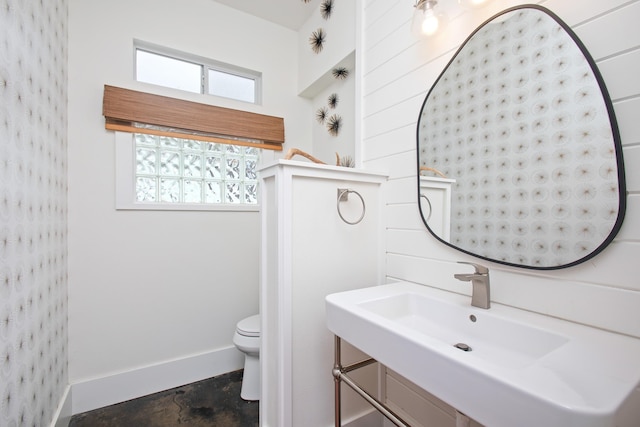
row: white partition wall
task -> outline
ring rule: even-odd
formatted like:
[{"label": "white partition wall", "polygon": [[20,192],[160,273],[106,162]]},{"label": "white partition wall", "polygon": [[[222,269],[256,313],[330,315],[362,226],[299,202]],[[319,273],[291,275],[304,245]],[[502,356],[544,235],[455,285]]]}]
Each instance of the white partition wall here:
[{"label": "white partition wall", "polygon": [[[261,359],[262,375],[261,426],[279,427],[306,426],[332,426],[334,412],[332,396],[334,387],[331,371],[333,364],[333,336],[325,325],[325,296],[331,293],[381,284],[384,276],[381,204],[381,187],[386,177],[353,169],[282,160],[261,171],[262,211],[261,305],[262,337]],[[343,419],[347,422],[371,411],[370,407],[354,394],[345,391]],[[338,189],[356,190],[363,200],[354,193],[349,193],[349,199],[340,203],[341,215],[349,222],[356,222],[365,211],[361,221],[353,226],[340,219],[337,200]],[[363,373],[362,381],[376,391],[376,368],[372,367]],[[345,359],[359,360],[361,356],[352,351]]]}]

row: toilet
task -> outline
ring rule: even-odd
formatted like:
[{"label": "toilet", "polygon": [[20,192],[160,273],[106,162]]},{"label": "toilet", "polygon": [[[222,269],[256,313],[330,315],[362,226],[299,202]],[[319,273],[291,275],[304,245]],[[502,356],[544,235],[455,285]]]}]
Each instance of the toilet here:
[{"label": "toilet", "polygon": [[255,401],[260,399],[260,366],[259,362],[260,342],[260,315],[254,315],[237,322],[236,329],[233,339],[233,343],[239,350],[245,354],[244,370],[241,391],[241,398],[248,401]]}]

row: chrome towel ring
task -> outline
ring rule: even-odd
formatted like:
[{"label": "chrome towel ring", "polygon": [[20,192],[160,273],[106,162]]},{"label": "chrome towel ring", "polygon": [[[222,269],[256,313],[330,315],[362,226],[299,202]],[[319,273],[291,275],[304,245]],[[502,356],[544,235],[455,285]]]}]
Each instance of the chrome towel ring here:
[{"label": "chrome towel ring", "polygon": [[[344,189],[338,188],[337,193],[337,210],[338,214],[342,220],[346,223],[350,225],[355,225],[361,222],[365,215],[366,207],[365,202],[362,196],[356,191],[352,189]],[[340,206],[341,201],[348,201],[348,194],[353,193],[359,197],[362,204],[362,213],[360,217],[355,221],[351,222],[344,218],[341,211]]]},{"label": "chrome towel ring", "polygon": [[429,212],[427,217],[426,219],[427,223],[430,219],[432,214],[432,206],[429,198],[424,194],[420,194],[420,197],[426,200],[427,203],[429,208]]}]

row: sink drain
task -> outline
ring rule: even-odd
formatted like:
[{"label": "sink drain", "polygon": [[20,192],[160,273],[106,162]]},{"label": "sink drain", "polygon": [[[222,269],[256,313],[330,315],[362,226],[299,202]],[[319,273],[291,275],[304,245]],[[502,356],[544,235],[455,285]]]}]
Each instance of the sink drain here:
[{"label": "sink drain", "polygon": [[469,345],[462,343],[458,343],[453,346],[463,351],[467,352],[472,351],[472,349]]}]

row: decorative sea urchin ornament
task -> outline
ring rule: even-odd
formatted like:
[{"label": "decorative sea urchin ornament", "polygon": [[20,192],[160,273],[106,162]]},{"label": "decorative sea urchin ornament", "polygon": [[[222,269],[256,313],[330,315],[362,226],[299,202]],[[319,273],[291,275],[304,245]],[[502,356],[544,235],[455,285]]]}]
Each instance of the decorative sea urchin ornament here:
[{"label": "decorative sea urchin ornament", "polygon": [[324,107],[322,107],[318,109],[316,113],[316,119],[320,124],[324,124],[327,118],[327,113],[328,115],[327,109]]},{"label": "decorative sea urchin ornament", "polygon": [[334,136],[338,136],[342,123],[342,119],[339,115],[335,114],[333,114],[328,118],[327,123],[327,129],[330,135]]},{"label": "decorative sea urchin ornament", "polygon": [[343,67],[337,67],[332,70],[332,74],[334,78],[343,80],[347,78],[349,74],[349,70],[347,68]]},{"label": "decorative sea urchin ornament", "polygon": [[336,93],[332,93],[328,98],[328,104],[330,108],[335,109],[339,101],[339,98],[337,94]]},{"label": "decorative sea urchin ornament", "polygon": [[315,31],[314,31],[309,39],[310,44],[312,49],[316,54],[322,51],[326,36],[325,31],[321,28],[319,28]]},{"label": "decorative sea urchin ornament", "polygon": [[333,10],[333,0],[324,0],[321,5],[320,7],[320,11],[321,15],[325,20],[329,19]]},{"label": "decorative sea urchin ornament", "polygon": [[355,162],[352,157],[347,155],[345,156],[340,157],[339,153],[336,152],[336,166],[340,166],[354,168],[355,166]]}]

